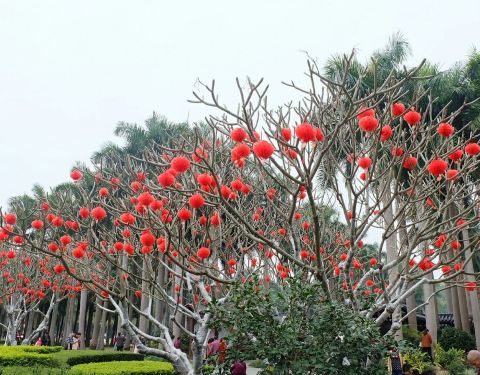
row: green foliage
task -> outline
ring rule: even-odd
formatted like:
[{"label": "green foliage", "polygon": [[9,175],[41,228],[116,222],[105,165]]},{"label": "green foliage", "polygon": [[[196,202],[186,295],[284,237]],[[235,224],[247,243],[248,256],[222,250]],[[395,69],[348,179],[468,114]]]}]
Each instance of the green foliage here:
[{"label": "green foliage", "polygon": [[210,375],[214,373],[215,367],[211,365],[204,365],[202,369],[202,374],[205,375]]},{"label": "green foliage", "polygon": [[438,341],[442,348],[448,350],[451,348],[460,349],[465,352],[476,349],[475,338],[470,334],[459,329],[452,327],[445,327],[440,330]]},{"label": "green foliage", "polygon": [[42,354],[47,354],[60,352],[63,348],[62,346],[26,346],[24,349],[25,352],[30,352]]},{"label": "green foliage", "polygon": [[305,283],[299,279],[287,279],[280,285],[272,285],[267,289],[259,288],[259,279],[254,279],[249,282],[235,285],[231,293],[231,298],[226,305],[211,305],[215,318],[211,325],[225,327],[230,333],[228,338],[229,346],[226,370],[234,360],[249,358],[258,358],[264,360],[274,368],[272,374],[340,374],[344,375],[383,374],[385,370],[383,360],[385,344],[377,328],[372,321],[355,314],[351,309],[341,304],[320,302],[322,297],[321,288],[317,283]]},{"label": "green foliage", "polygon": [[9,346],[5,347],[0,347],[0,366],[27,366],[32,367],[39,366],[54,367],[61,367],[61,362],[57,359],[53,357],[53,354],[45,354],[36,352],[28,351],[32,347],[24,346]]},{"label": "green foliage", "polygon": [[440,345],[436,345],[435,360],[440,366],[448,371],[450,375],[462,375],[466,369],[465,358],[465,354],[463,350],[451,348],[446,352]]},{"label": "green foliage", "polygon": [[40,367],[21,367],[16,366],[12,367],[0,367],[0,375],[68,375],[68,370],[60,368]]},{"label": "green foliage", "polygon": [[418,330],[413,329],[408,326],[404,325],[402,328],[403,336],[404,340],[413,347],[415,348],[419,346],[420,338],[420,334]]},{"label": "green foliage", "polygon": [[416,348],[417,349],[412,349],[406,352],[404,359],[415,369],[419,370],[420,372],[429,371],[434,371],[435,369],[434,365],[431,361],[427,354],[421,351],[420,349]]},{"label": "green foliage", "polygon": [[0,366],[41,366],[60,367],[60,362],[49,355],[44,355],[33,353],[16,353],[12,352],[10,353],[4,353],[0,354]]},{"label": "green foliage", "polygon": [[71,368],[68,374],[71,375],[174,375],[175,373],[173,367],[170,363],[154,361],[114,361],[116,362],[100,363],[92,363],[76,365]]},{"label": "green foliage", "polygon": [[[66,364],[69,366],[73,366],[81,364],[90,363],[106,362],[119,361],[143,361],[144,357],[142,354],[127,352],[100,352],[98,351],[93,353],[85,353],[81,355],[77,355],[66,358]],[[80,353],[83,351],[78,351],[76,352]],[[65,351],[68,352],[74,352],[72,351]]]},{"label": "green foliage", "polygon": [[266,366],[264,362],[265,361],[258,360],[258,359],[254,361],[253,361],[250,363],[250,367],[259,368],[265,368]]}]

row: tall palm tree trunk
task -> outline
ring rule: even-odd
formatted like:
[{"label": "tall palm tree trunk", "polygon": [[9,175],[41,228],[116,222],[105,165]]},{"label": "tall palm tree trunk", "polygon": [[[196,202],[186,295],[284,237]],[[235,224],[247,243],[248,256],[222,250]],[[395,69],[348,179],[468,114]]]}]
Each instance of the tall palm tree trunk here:
[{"label": "tall palm tree trunk", "polygon": [[82,288],[80,295],[80,303],[79,320],[78,324],[79,328],[78,330],[80,335],[79,341],[80,347],[80,349],[85,349],[85,336],[86,332],[85,328],[86,320],[86,315],[88,296],[88,290]]},{"label": "tall palm tree trunk", "polygon": [[101,321],[102,309],[99,307],[102,302],[101,298],[98,295],[95,300],[95,306],[94,319],[92,333],[92,337],[90,341],[90,348],[94,350],[97,346],[98,339]]},{"label": "tall palm tree trunk", "polygon": [[[478,297],[478,292],[475,288],[474,290],[468,293],[468,298],[470,303],[471,309],[471,314],[475,333],[476,347],[480,349],[480,307]],[[468,231],[465,229],[463,229],[462,234],[463,239],[463,243],[466,249],[465,254],[466,259],[470,258],[472,254],[470,247],[470,243]],[[465,276],[468,282],[475,282],[475,276],[473,276],[474,270],[473,263],[471,259],[465,263],[465,270],[469,275]]]},{"label": "tall palm tree trunk", "polygon": [[[391,231],[392,229],[394,218],[393,205],[391,202],[391,194],[390,187],[387,187],[385,190],[382,198],[385,209],[383,220],[384,222],[385,231]],[[396,234],[390,234],[390,236],[385,240],[387,257],[387,264],[394,261],[398,258],[397,241]],[[393,267],[390,271],[388,275],[389,280],[389,284],[393,285],[398,278],[399,272],[397,267]],[[401,321],[401,306],[398,306],[394,311],[392,315],[392,321]],[[403,334],[401,329],[395,331],[394,336],[395,340],[403,340]]]}]

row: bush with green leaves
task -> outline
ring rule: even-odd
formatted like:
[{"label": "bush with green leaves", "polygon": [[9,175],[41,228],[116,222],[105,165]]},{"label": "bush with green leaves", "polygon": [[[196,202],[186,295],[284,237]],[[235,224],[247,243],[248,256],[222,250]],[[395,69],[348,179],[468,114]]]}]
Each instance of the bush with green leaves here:
[{"label": "bush with green leaves", "polygon": [[448,371],[450,375],[462,375],[467,367],[465,361],[465,352],[461,349],[451,348],[445,351],[441,346],[437,344],[435,352],[435,360],[440,366]]},{"label": "bush with green leaves", "polygon": [[445,327],[440,330],[438,341],[442,348],[446,350],[451,348],[460,349],[466,352],[476,349],[475,338],[470,334],[460,329],[452,327]]},{"label": "bush with green leaves", "polygon": [[152,361],[114,361],[116,362],[94,363],[81,364],[72,367],[69,372],[68,375],[174,375],[175,373],[172,365],[166,362]]},{"label": "bush with green leaves", "polygon": [[9,346],[5,347],[0,347],[0,366],[29,366],[27,367],[43,366],[56,368],[61,366],[61,362],[57,359],[53,357],[53,353],[47,354],[29,351],[32,347],[22,346]]},{"label": "bush with green leaves", "polygon": [[227,373],[232,362],[241,359],[257,358],[264,360],[274,368],[273,374],[316,374],[369,375],[385,373],[384,357],[386,345],[373,321],[357,314],[350,308],[334,302],[322,302],[323,295],[320,286],[315,283],[305,283],[299,278],[286,279],[280,284],[273,284],[264,288],[258,279],[253,278],[247,282],[234,285],[228,304],[223,305],[212,303],[209,309],[215,314],[211,325],[229,330],[227,358],[223,371]]},{"label": "bush with green leaves", "polygon": [[140,361],[144,360],[144,355],[136,353],[126,352],[105,352],[98,351],[91,353],[84,353],[84,355],[77,355],[66,358],[66,364],[69,366],[73,366],[81,364],[90,363],[108,362],[117,361]]},{"label": "bush with green leaves", "polygon": [[55,368],[38,366],[34,367],[25,367],[13,366],[11,367],[0,367],[0,374],[3,375],[68,375],[68,370],[63,368]]},{"label": "bush with green leaves", "polygon": [[403,325],[402,330],[403,335],[403,339],[410,345],[414,348],[418,347],[419,346],[420,338],[420,333],[418,330],[408,327],[410,326]]},{"label": "bush with green leaves", "polygon": [[61,346],[17,346],[17,348],[23,348],[23,351],[28,352],[30,352],[42,354],[47,354],[60,352],[64,348]]},{"label": "bush with green leaves", "polygon": [[215,367],[211,365],[204,365],[202,369],[202,374],[205,375],[210,375],[214,373]]},{"label": "bush with green leaves", "polygon": [[426,353],[421,351],[418,347],[414,349],[411,349],[406,352],[404,357],[405,361],[409,363],[413,368],[419,370],[419,372],[431,371],[435,371],[435,367],[429,357]]}]

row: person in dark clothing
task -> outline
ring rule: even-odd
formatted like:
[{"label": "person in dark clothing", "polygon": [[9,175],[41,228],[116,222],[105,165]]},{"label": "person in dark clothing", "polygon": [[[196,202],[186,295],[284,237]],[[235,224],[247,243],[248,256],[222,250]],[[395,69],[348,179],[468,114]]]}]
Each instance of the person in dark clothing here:
[{"label": "person in dark clothing", "polygon": [[48,332],[44,332],[42,335],[41,340],[42,338],[42,346],[50,346],[51,344],[51,340]]},{"label": "person in dark clothing", "polygon": [[238,361],[234,363],[231,369],[231,374],[234,375],[246,375],[247,367],[246,363],[243,361]]},{"label": "person in dark clothing", "polygon": [[123,333],[119,332],[115,340],[115,345],[117,349],[117,351],[123,351],[125,342],[125,337],[121,334]]},{"label": "person in dark clothing", "polygon": [[389,361],[388,365],[390,374],[393,375],[403,375],[402,367],[403,363],[402,357],[401,356],[396,347],[392,347],[389,353]]},{"label": "person in dark clothing", "polygon": [[75,332],[74,334],[73,332],[69,334],[66,340],[66,348],[67,350],[71,350],[73,349],[73,345],[75,340]]}]

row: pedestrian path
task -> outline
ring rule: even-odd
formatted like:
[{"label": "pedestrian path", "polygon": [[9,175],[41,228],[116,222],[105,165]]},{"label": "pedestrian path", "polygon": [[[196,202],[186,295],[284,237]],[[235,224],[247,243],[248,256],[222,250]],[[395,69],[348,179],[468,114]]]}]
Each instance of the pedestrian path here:
[{"label": "pedestrian path", "polygon": [[260,369],[251,367],[247,362],[247,375],[256,375],[262,370]]}]

